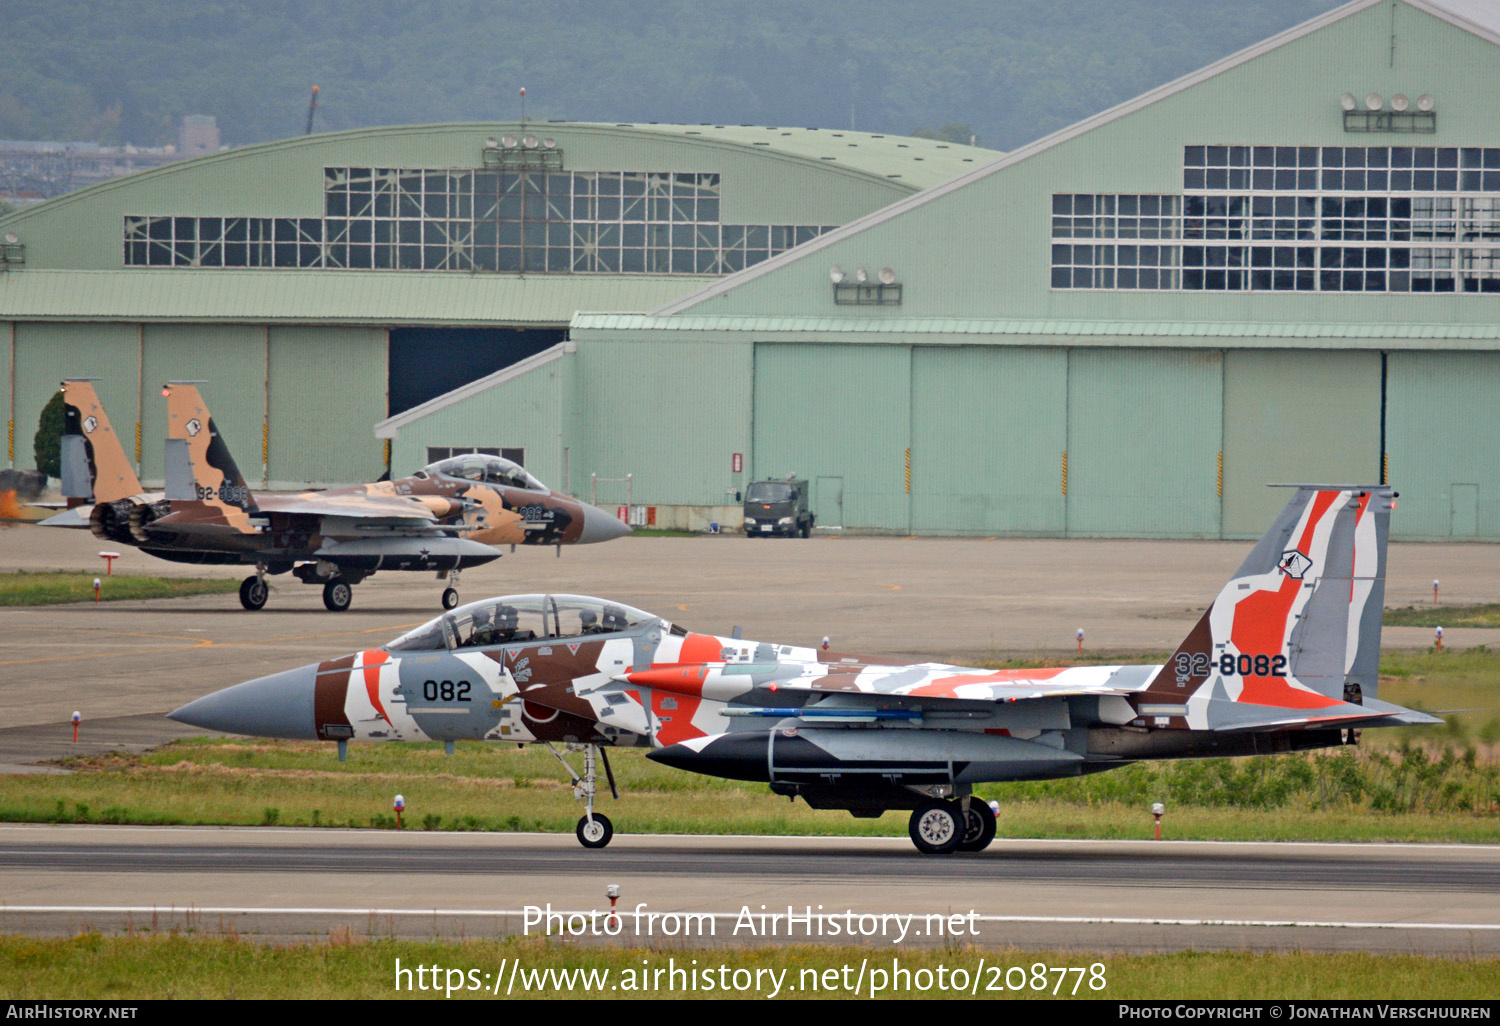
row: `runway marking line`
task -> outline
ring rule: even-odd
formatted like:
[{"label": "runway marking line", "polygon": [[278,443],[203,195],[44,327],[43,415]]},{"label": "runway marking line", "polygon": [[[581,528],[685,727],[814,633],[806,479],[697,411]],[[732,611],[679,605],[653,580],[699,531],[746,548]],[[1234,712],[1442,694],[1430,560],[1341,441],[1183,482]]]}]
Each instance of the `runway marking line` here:
[{"label": "runway marking line", "polygon": [[[1216,919],[1202,918],[1073,916],[1031,916],[977,915],[972,917],[974,922],[998,924],[1106,925],[1199,927],[1318,928],[1444,931],[1500,931],[1500,923],[1426,923],[1359,921]],[[179,911],[185,914],[216,914],[422,916],[462,916],[496,918],[525,917],[525,910],[349,907],[286,907],[167,905],[108,906],[104,905],[0,905],[0,913],[85,913],[96,914],[113,913],[148,914]],[[737,921],[743,912],[693,912],[696,917]],[[554,914],[590,916],[600,909],[554,910]],[[812,914],[817,920],[843,918],[843,914]],[[864,912],[863,915],[880,915],[880,912]]]}]

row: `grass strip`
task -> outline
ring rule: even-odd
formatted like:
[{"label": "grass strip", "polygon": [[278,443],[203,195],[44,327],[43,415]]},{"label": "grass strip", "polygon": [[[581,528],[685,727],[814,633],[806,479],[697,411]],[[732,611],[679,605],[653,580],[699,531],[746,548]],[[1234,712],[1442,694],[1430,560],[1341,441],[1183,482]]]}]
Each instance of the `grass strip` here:
[{"label": "grass strip", "polygon": [[1384,613],[1384,625],[1391,626],[1466,628],[1491,628],[1500,627],[1500,604],[1487,604],[1459,606],[1431,605],[1387,608]]},{"label": "grass strip", "polygon": [[233,580],[202,578],[168,578],[126,573],[107,575],[81,571],[30,572],[22,571],[0,574],[0,606],[30,606],[94,601],[93,583],[96,578],[101,581],[100,601],[165,598],[202,594],[233,593],[239,588],[239,582]]},{"label": "grass strip", "polygon": [[[12,1000],[169,999],[492,998],[497,974],[501,998],[513,977],[525,986],[512,990],[511,998],[762,998],[769,996],[779,977],[779,997],[868,997],[880,971],[889,997],[969,998],[972,990],[987,998],[1197,999],[1492,999],[1500,990],[1500,960],[1439,958],[1408,955],[1211,952],[1139,955],[974,947],[923,948],[870,945],[639,948],[576,945],[540,939],[471,940],[453,943],[357,938],[344,930],[319,943],[259,944],[240,936],[155,935],[112,937],[87,934],[64,940],[0,936],[0,990]],[[397,990],[396,960],[408,971]],[[863,963],[862,994],[851,993]],[[669,989],[672,969],[679,969],[675,989]],[[416,966],[427,968],[418,987]],[[1033,975],[1038,964],[1054,972]],[[1058,975],[1063,966],[1083,970]]]}]

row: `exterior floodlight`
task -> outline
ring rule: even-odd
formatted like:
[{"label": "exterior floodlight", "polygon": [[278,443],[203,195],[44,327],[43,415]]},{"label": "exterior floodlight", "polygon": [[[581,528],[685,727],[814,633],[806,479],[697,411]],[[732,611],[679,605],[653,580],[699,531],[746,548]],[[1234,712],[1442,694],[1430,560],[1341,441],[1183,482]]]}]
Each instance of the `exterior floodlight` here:
[{"label": "exterior floodlight", "polygon": [[517,140],[514,135],[507,134],[500,136],[500,142],[501,146],[507,149],[515,148],[517,144]]},{"label": "exterior floodlight", "polygon": [[1408,109],[1410,102],[1408,97],[1404,94],[1394,94],[1391,100],[1391,105],[1394,110],[1400,112]]},{"label": "exterior floodlight", "polygon": [[845,278],[845,272],[840,266],[835,265],[830,268],[829,273],[831,281],[835,284],[841,283]]},{"label": "exterior floodlight", "polygon": [[7,232],[4,237],[5,244],[14,245],[19,242],[19,236],[14,232]]},{"label": "exterior floodlight", "polygon": [[1423,93],[1417,98],[1417,105],[1420,110],[1425,111],[1429,111],[1433,110],[1435,103],[1434,97],[1430,94]]},{"label": "exterior floodlight", "polygon": [[884,267],[878,273],[878,277],[881,283],[888,285],[894,283],[895,279],[895,273],[893,269],[889,267]]},{"label": "exterior floodlight", "polygon": [[487,149],[495,149],[498,145],[497,139],[493,137],[488,137],[485,144]]},{"label": "exterior floodlight", "polygon": [[527,149],[535,149],[539,143],[535,136],[527,135],[522,137],[522,146]]},{"label": "exterior floodlight", "polygon": [[1352,93],[1346,92],[1341,96],[1341,105],[1344,110],[1351,111],[1357,107],[1357,99]]},{"label": "exterior floodlight", "polygon": [[1375,111],[1380,109],[1383,105],[1383,99],[1379,93],[1369,93],[1365,99],[1365,104],[1368,110]]},{"label": "exterior floodlight", "polygon": [[543,138],[541,145],[543,149],[548,150],[556,149],[556,140],[551,137]]},{"label": "exterior floodlight", "polygon": [[862,267],[855,271],[855,276],[858,283],[863,284],[867,282],[869,276],[867,270]]}]

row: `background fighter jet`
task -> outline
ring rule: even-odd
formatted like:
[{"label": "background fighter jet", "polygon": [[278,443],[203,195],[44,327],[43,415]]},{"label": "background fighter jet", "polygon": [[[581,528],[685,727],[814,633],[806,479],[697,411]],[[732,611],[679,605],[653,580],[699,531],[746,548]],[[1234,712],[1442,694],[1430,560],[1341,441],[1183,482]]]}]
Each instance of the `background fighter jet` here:
[{"label": "background fighter jet", "polygon": [[[435,464],[401,480],[291,495],[255,495],[248,489],[195,384],[177,381],[163,388],[168,404],[165,497],[121,494],[127,486],[114,483],[114,461],[99,458],[107,447],[64,443],[64,484],[88,476],[96,495],[89,526],[98,537],[136,546],[159,558],[186,563],[254,565],[257,572],[242,583],[239,598],[246,609],[261,609],[269,598],[265,576],[289,572],[305,583],[323,585],[324,606],[337,612],[349,608],[354,586],[378,570],[432,570],[449,581],[442,598],[445,609],[457,606],[460,570],[500,558],[497,544],[569,544],[602,541],[629,533],[629,528],[601,510],[551,491],[516,464],[493,456],[458,457]],[[68,425],[94,417],[107,426],[93,389],[66,382]],[[139,486],[111,432],[120,467],[138,492]]]},{"label": "background fighter jet", "polygon": [[1302,486],[1166,665],[1104,666],[996,671],[939,664],[885,665],[804,648],[701,635],[621,604],[577,596],[517,596],[470,604],[378,648],[251,681],[200,699],[170,714],[175,720],[231,733],[329,740],[489,740],[571,742],[585,747],[585,769],[574,780],[588,806],[577,833],[587,847],[607,844],[611,825],[593,811],[595,755],[606,745],[650,745],[652,760],[708,774],[769,783],[773,792],[862,816],[911,809],[910,837],[925,854],[983,850],[996,833],[994,813],[970,794],[975,783],[1074,776],[1150,759],[1254,755],[1354,744],[1356,728],[1441,722],[1376,698],[1388,523],[1395,496],[1388,487]]},{"label": "background fighter jet", "polygon": [[[61,465],[64,511],[43,522],[44,526],[89,527],[97,520],[106,537],[118,514],[128,516],[128,510],[135,505],[150,504],[164,499],[163,493],[145,493],[105,412],[91,379],[69,379],[61,383],[64,400],[64,428],[61,443]],[[58,508],[54,503],[31,503],[40,508]]]}]

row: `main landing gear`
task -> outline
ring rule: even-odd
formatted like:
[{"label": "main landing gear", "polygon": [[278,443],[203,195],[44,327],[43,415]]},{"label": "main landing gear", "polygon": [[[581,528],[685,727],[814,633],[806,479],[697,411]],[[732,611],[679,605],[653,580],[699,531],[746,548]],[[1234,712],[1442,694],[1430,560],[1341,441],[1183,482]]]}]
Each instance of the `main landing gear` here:
[{"label": "main landing gear", "polygon": [[976,798],[970,797],[951,801],[929,800],[912,812],[909,823],[910,836],[917,849],[924,854],[947,854],[959,851],[976,852],[984,850],[992,841],[996,832],[996,818],[988,803]]},{"label": "main landing gear", "polygon": [[585,814],[578,822],[575,832],[579,841],[585,848],[600,849],[608,845],[615,831],[608,817],[594,811],[596,791],[596,761],[602,763],[612,796],[618,800],[619,792],[604,748],[591,744],[566,746],[569,751],[583,750],[584,756],[584,769],[581,775],[575,772],[564,756],[549,742],[543,743],[567,770],[573,782],[575,798],[585,801]]},{"label": "main landing gear", "polygon": [[258,611],[266,605],[269,595],[269,588],[262,571],[247,578],[241,583],[239,590],[239,598],[244,609],[251,611]]},{"label": "main landing gear", "polygon": [[352,603],[352,587],[348,582],[342,579],[337,578],[324,584],[322,595],[324,605],[330,611],[339,612],[346,611]]}]

